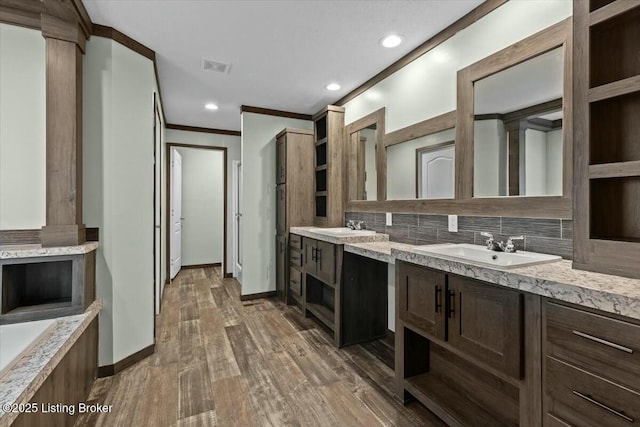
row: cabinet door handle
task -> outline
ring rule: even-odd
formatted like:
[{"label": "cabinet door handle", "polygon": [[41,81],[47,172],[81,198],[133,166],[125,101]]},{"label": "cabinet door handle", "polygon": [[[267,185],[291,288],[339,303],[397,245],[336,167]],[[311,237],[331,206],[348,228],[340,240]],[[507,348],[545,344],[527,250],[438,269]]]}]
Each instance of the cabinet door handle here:
[{"label": "cabinet door handle", "polygon": [[317,250],[316,248],[316,261],[319,262],[321,261],[321,258],[322,250],[318,248]]},{"label": "cabinet door handle", "polygon": [[316,256],[316,251],[317,249],[312,247],[312,261],[315,261],[317,259]]},{"label": "cabinet door handle", "polygon": [[633,349],[611,342],[594,336],[589,334],[588,334],[574,330],[572,332],[573,334],[586,339],[605,345],[618,350],[623,351],[630,354],[634,353]]},{"label": "cabinet door handle", "polygon": [[442,289],[439,287],[441,286],[436,285],[435,288],[435,312],[438,313],[440,308],[442,307],[441,301],[441,297]]},{"label": "cabinet door handle", "polygon": [[573,390],[573,394],[592,404],[597,406],[621,418],[630,423],[634,423],[634,419],[626,415],[624,412],[618,411],[600,402],[595,399],[590,395],[586,394]]},{"label": "cabinet door handle", "polygon": [[455,313],[455,307],[454,309],[455,301],[455,292],[452,290],[450,290],[449,293],[449,311],[448,316],[449,318],[453,318],[453,314]]}]

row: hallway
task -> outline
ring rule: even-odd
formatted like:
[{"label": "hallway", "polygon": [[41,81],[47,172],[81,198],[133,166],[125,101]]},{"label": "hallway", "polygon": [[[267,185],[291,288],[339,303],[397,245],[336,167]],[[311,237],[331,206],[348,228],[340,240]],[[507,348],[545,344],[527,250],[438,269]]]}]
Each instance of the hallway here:
[{"label": "hallway", "polygon": [[87,403],[112,405],[112,412],[103,414],[86,414],[79,418],[77,426],[322,426],[412,426],[441,425],[429,411],[416,402],[404,407],[393,397],[393,371],[374,355],[375,345],[362,346],[358,345],[338,350],[331,345],[331,337],[309,319],[303,319],[299,312],[276,301],[264,299],[240,302],[240,284],[234,279],[220,279],[219,269],[183,269],[173,283],[165,288],[161,314],[157,317],[155,354],[115,376],[96,380]]}]

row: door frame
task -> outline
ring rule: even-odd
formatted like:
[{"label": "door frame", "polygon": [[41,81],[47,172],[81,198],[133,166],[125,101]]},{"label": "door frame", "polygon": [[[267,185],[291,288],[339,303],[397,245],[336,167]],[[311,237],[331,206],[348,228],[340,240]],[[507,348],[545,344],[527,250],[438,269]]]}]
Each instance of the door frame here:
[{"label": "door frame", "polygon": [[[153,270],[153,296],[154,316],[160,314],[162,303],[162,295],[165,283],[161,283],[161,277],[162,269],[161,265],[162,253],[161,249],[162,235],[162,209],[161,202],[162,198],[161,191],[161,176],[162,172],[161,168],[162,162],[162,134],[163,124],[158,102],[158,94],[154,91],[153,98],[154,117],[153,146],[154,159],[153,170]],[[157,205],[159,217],[157,226],[156,223],[156,207]],[[156,278],[156,264],[159,264],[158,271],[159,275]],[[160,289],[159,302],[158,301],[157,289]],[[156,239],[156,229],[158,229],[158,239]],[[154,323],[154,338],[155,336],[155,321]],[[159,141],[159,144],[155,144]]]},{"label": "door frame", "polygon": [[[242,265],[237,263],[237,257],[239,246],[239,241],[238,222],[241,220],[235,217],[238,213],[241,219],[242,214],[239,210],[239,198],[238,198],[240,190],[241,170],[242,164],[240,160],[232,160],[232,191],[233,215],[234,213],[232,230],[233,230],[232,244],[233,250],[233,270],[233,277],[238,277],[242,269]],[[236,207],[238,207],[238,212],[236,212]]]},{"label": "door frame", "polygon": [[[223,151],[223,167],[224,171],[223,178],[223,245],[222,274],[223,277],[228,277],[227,268],[227,217],[228,177],[228,158],[227,147],[215,146],[205,146],[203,145],[166,142],[166,159],[165,168],[166,172],[165,191],[166,196],[165,211],[165,225],[168,234],[171,225],[169,216],[171,203],[170,192],[171,173],[170,156],[170,150],[173,148],[189,148]],[[167,233],[166,243],[165,266],[167,283],[171,282],[170,275],[170,240]]]}]

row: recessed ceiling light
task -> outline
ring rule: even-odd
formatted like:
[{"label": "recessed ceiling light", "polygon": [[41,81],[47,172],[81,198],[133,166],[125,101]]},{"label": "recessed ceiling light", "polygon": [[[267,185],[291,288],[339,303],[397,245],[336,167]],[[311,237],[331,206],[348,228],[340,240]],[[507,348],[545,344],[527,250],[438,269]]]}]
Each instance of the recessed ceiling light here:
[{"label": "recessed ceiling light", "polygon": [[403,40],[403,39],[400,35],[391,34],[381,39],[380,42],[381,45],[386,48],[392,48],[397,46],[401,44]]},{"label": "recessed ceiling light", "polygon": [[340,89],[341,87],[339,84],[335,83],[331,83],[327,85],[326,84],[326,89],[330,91],[336,91]]},{"label": "recessed ceiling light", "polygon": [[212,103],[207,103],[206,105],[205,103],[205,108],[209,110],[217,110],[218,108],[218,106],[216,104]]}]

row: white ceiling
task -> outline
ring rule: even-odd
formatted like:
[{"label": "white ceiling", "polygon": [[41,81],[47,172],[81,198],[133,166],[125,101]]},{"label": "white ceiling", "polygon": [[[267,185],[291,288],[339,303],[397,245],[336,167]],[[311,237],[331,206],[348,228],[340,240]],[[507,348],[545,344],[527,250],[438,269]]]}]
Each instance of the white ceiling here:
[{"label": "white ceiling", "polygon": [[[112,27],[156,51],[160,84],[167,123],[240,131],[240,106],[245,105],[311,114],[334,102],[479,5],[483,0],[423,0],[329,1],[313,0],[295,1],[127,0],[83,0],[94,23]],[[200,68],[203,57],[233,64],[229,74],[206,72]],[[404,43],[393,49],[382,48],[377,41],[391,32],[404,36]],[[342,89],[336,92],[326,91],[325,85],[334,81],[342,85]],[[214,112],[204,110],[206,102],[215,102],[221,108]]]}]

